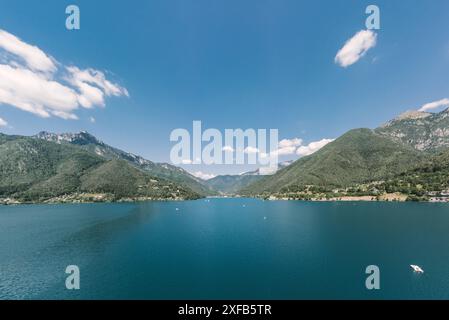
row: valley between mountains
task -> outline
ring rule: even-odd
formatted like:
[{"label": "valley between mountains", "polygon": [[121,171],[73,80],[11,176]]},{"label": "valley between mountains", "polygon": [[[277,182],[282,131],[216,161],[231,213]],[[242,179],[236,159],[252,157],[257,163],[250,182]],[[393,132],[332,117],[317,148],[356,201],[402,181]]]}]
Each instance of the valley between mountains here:
[{"label": "valley between mountains", "polygon": [[311,155],[299,159],[293,162],[282,163],[278,172],[272,175],[261,176],[258,170],[238,175],[218,176],[209,180],[199,179],[183,169],[166,163],[156,163],[108,145],[86,132],[59,134],[43,132],[31,137],[0,134],[0,204],[36,203],[64,203],[87,202],[166,200],[189,200],[212,196],[242,196],[272,199],[327,201],[350,200],[383,201],[432,201],[445,202],[449,200],[449,110],[436,113],[430,113],[414,111],[407,112],[375,129],[352,129]]}]

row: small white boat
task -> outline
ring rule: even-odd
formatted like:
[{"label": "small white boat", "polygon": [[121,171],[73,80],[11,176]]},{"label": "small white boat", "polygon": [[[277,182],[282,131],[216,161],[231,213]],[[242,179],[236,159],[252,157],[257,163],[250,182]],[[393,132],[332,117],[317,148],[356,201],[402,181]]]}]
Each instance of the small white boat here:
[{"label": "small white boat", "polygon": [[410,266],[413,270],[415,272],[420,273],[424,273],[424,271],[420,266],[416,265],[410,265]]}]

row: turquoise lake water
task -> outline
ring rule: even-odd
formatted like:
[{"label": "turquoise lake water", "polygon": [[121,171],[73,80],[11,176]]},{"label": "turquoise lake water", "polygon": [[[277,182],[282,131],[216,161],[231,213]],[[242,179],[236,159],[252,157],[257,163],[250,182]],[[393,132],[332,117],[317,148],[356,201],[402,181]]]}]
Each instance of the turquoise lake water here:
[{"label": "turquoise lake water", "polygon": [[[253,199],[203,199],[184,202],[146,202],[142,203],[0,206],[0,298],[5,299],[314,299],[416,299],[420,298],[449,299],[449,205],[433,203],[385,203],[265,201]],[[79,265],[81,276],[81,289],[73,292],[65,288],[65,268],[69,265]],[[380,269],[380,290],[367,290],[365,286],[365,267],[376,264]],[[425,270],[424,274],[413,274],[409,264],[418,264]]]}]

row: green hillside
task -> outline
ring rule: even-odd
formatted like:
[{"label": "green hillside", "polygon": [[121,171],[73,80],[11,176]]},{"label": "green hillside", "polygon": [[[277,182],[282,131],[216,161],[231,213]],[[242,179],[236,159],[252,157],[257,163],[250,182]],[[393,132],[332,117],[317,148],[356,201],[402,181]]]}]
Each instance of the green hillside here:
[{"label": "green hillside", "polygon": [[152,176],[171,181],[195,192],[203,196],[207,196],[216,194],[216,192],[210,189],[202,180],[195,177],[183,169],[166,163],[156,163],[138,156],[113,147],[101,141],[87,132],[83,131],[78,133],[69,133],[57,134],[46,132],[41,132],[34,137],[42,140],[54,142],[60,144],[71,145],[75,145],[91,153],[101,157],[107,160],[123,160],[135,167],[146,171]]},{"label": "green hillside", "polygon": [[200,196],[187,188],[179,186],[172,182],[153,176],[146,172],[136,168],[125,161],[117,160],[106,160],[99,156],[86,151],[77,146],[68,144],[60,144],[30,137],[10,136],[0,134],[0,198],[11,198],[21,201],[38,202],[58,197],[84,193],[104,193],[103,200],[118,200],[125,197],[137,198],[142,197],[163,199],[168,198],[196,198]]},{"label": "green hillside", "polygon": [[332,187],[342,187],[350,185],[389,178],[414,167],[424,159],[425,155],[413,148],[379,135],[368,129],[353,129],[313,154],[300,159],[289,166],[279,171],[275,175],[266,177],[242,190],[243,194],[259,194],[277,192],[290,186],[310,185]]},{"label": "green hillside", "polygon": [[376,188],[382,192],[392,193],[397,192],[408,195],[413,200],[419,200],[420,197],[427,197],[433,195],[437,196],[443,192],[448,194],[449,186],[449,149],[448,149],[435,154],[415,168],[402,173],[377,185]]},{"label": "green hillside", "polygon": [[219,193],[230,195],[276,195],[291,194],[295,197],[308,197],[314,194],[324,195],[328,197],[349,196],[377,196],[396,193],[415,198],[422,198],[446,192],[449,187],[449,150],[446,146],[446,125],[448,110],[435,114],[408,112],[377,129],[353,129],[310,156],[303,157],[292,164],[280,165],[281,169],[272,176],[262,176],[256,171],[240,175],[222,175],[204,182],[182,169],[165,163],[156,163],[107,145],[86,132],[59,135],[43,132],[35,137],[12,136],[0,134],[0,200],[7,198],[33,202],[50,200],[61,201],[95,200],[190,199]]},{"label": "green hillside", "polygon": [[186,199],[199,197],[190,190],[177,185],[173,182],[149,175],[147,172],[138,169],[130,165],[126,161],[120,160],[110,160],[96,167],[88,172],[80,178],[81,184],[79,189],[83,192],[112,193],[118,197],[151,197],[160,199],[169,198],[181,198]]}]

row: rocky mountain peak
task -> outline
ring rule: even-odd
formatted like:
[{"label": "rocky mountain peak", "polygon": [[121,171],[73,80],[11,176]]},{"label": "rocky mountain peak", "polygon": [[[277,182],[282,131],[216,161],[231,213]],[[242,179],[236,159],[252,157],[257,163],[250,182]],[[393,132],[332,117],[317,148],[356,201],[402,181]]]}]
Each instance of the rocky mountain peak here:
[{"label": "rocky mountain peak", "polygon": [[396,118],[394,120],[398,121],[403,120],[411,120],[420,119],[428,117],[432,115],[432,113],[425,112],[414,110],[409,110],[401,114]]},{"label": "rocky mountain peak", "polygon": [[77,133],[64,133],[58,134],[45,131],[42,131],[33,137],[48,141],[59,143],[66,142],[68,143],[82,145],[91,143],[98,144],[102,144],[102,142],[92,135],[86,131],[81,131]]},{"label": "rocky mountain peak", "polygon": [[444,148],[449,147],[449,109],[446,109],[440,112],[434,113],[415,111],[408,111],[375,130],[376,133],[386,136],[388,136],[394,140],[409,145],[418,150],[423,151],[435,151]]}]

